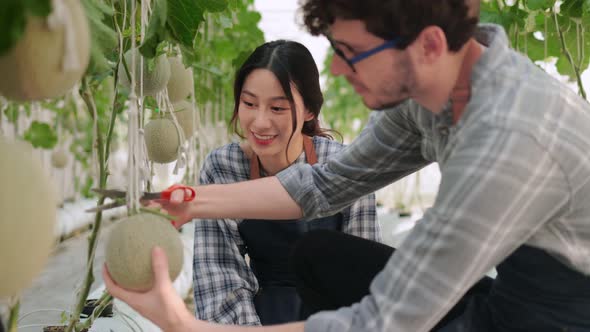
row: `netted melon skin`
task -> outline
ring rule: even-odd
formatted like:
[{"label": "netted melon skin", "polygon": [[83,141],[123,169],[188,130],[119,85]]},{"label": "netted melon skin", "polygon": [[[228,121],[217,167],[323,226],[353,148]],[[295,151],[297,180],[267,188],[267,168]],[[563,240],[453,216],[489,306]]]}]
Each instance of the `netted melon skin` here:
[{"label": "netted melon skin", "polygon": [[56,192],[53,185],[38,159],[34,157],[32,149],[25,144],[12,142],[0,138],[0,176],[2,185],[0,187],[0,261],[2,265],[0,272],[0,298],[17,295],[24,289],[29,286],[34,278],[44,267],[54,243],[54,236],[57,213]]},{"label": "netted melon skin", "polygon": [[154,119],[147,123],[144,128],[145,141],[149,159],[157,163],[168,163],[177,159],[177,154],[180,144],[178,133],[176,127],[172,121],[168,119]]},{"label": "netted melon skin", "polygon": [[74,27],[73,29],[76,55],[79,65],[77,69],[64,71],[62,67],[65,51],[64,47],[65,41],[64,27],[60,26],[51,31],[47,26],[46,19],[32,16],[28,16],[25,31],[22,37],[12,49],[0,57],[0,72],[3,76],[0,80],[0,95],[15,101],[32,101],[59,97],[69,92],[85,73],[90,59],[90,32],[86,16],[79,0],[64,0]]},{"label": "netted melon skin", "polygon": [[62,150],[57,150],[52,152],[51,159],[51,163],[54,168],[59,169],[64,169],[67,165],[68,161],[68,157],[66,152]]},{"label": "netted melon skin", "polygon": [[[165,88],[170,78],[170,63],[165,55],[160,55],[156,60],[154,68],[150,71],[149,68],[148,60],[144,58],[143,65],[143,95],[147,95],[154,96]],[[125,53],[125,60],[129,69],[129,74],[131,74],[132,52],[135,52],[135,59],[136,63],[135,70],[135,75],[136,79],[135,86],[135,92],[139,97],[141,89],[139,78],[141,77],[141,55],[138,49],[135,49],[135,51],[129,50]],[[118,71],[118,77],[121,84],[129,88],[131,83],[123,65],[121,64]]]},{"label": "netted melon skin", "polygon": [[151,252],[154,246],[159,246],[165,251],[168,260],[170,280],[175,280],[181,271],[183,262],[183,246],[177,230],[172,226],[168,220],[162,217],[146,213],[131,216],[117,222],[113,228],[107,240],[106,245],[105,261],[109,272],[115,282],[124,288],[131,290],[142,291],[150,289],[153,284],[153,273],[151,259]]},{"label": "netted melon skin", "polygon": [[[195,112],[191,102],[183,100],[174,104],[173,103],[174,114],[179,124],[183,130],[184,135],[186,139],[190,138],[193,134],[195,130],[195,126],[193,124],[193,113]],[[172,120],[172,117],[168,112],[165,117]]]},{"label": "netted melon skin", "polygon": [[173,103],[184,100],[190,95],[194,88],[193,74],[191,68],[186,68],[182,62],[181,58],[178,57],[168,58],[170,64],[170,68],[171,74],[167,86],[169,100]]}]

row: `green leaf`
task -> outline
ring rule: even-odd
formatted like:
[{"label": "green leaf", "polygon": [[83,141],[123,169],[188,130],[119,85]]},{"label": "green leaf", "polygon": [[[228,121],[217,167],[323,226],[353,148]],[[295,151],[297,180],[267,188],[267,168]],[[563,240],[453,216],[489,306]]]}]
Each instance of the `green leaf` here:
[{"label": "green leaf", "polygon": [[45,17],[49,15],[52,9],[51,3],[50,0],[23,0],[24,7],[26,8],[26,11],[32,15],[38,16]]},{"label": "green leaf", "polygon": [[173,38],[181,44],[188,47],[193,47],[193,42],[198,30],[199,26],[204,20],[204,11],[195,0],[167,0],[167,18],[166,25]]},{"label": "green leaf", "polygon": [[545,10],[550,8],[555,4],[555,0],[528,0],[527,5],[528,8],[532,10]]},{"label": "green leaf", "polygon": [[49,149],[53,148],[56,144],[58,139],[56,134],[50,126],[46,123],[42,123],[37,121],[34,121],[24,135],[24,139],[32,144],[36,148],[40,148]]},{"label": "green leaf", "polygon": [[203,10],[211,12],[219,12],[223,11],[228,8],[228,1],[226,0],[198,0],[200,1],[195,1]]},{"label": "green leaf", "polygon": [[107,72],[112,69],[106,58],[117,50],[119,41],[118,35],[112,26],[112,18],[113,12],[111,8],[100,2],[95,0],[83,0],[82,2],[90,27],[92,43],[91,44],[91,58],[89,68],[89,72],[95,74],[99,74]]},{"label": "green leaf", "polygon": [[9,1],[0,5],[0,56],[2,56],[15,46],[17,42],[23,35],[26,25],[26,13],[24,5],[18,1]]},{"label": "green leaf", "polygon": [[238,54],[232,61],[232,65],[236,70],[242,66],[242,65],[246,60],[249,56],[251,54],[252,50],[246,50],[248,51],[243,51]]},{"label": "green leaf", "polygon": [[145,38],[143,43],[139,49],[142,55],[147,58],[152,58],[156,57],[158,45],[165,40],[167,32],[166,33],[167,11],[167,4],[166,0],[156,0],[154,4],[154,8],[152,12],[153,13],[148,24]]},{"label": "green leaf", "polygon": [[50,0],[3,0],[0,5],[0,56],[6,53],[15,46],[18,41],[22,36],[25,30],[28,17],[30,15],[45,17],[51,12],[51,5]]},{"label": "green leaf", "polygon": [[8,105],[8,106],[4,111],[5,114],[9,122],[14,124],[18,120],[19,114],[19,109],[18,105],[12,103]]},{"label": "green leaf", "polygon": [[577,18],[581,18],[583,14],[583,8],[585,0],[567,0],[562,3],[562,4],[560,8],[560,14],[567,17]]}]

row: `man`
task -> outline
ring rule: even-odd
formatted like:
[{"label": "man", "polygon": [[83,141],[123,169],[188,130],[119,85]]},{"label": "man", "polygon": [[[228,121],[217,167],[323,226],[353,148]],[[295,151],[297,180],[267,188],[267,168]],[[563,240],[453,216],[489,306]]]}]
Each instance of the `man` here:
[{"label": "man", "polygon": [[[336,237],[325,233],[312,234],[295,249],[303,299],[320,309],[341,309],[314,314],[307,322],[270,328],[274,331],[441,331],[590,331],[590,140],[590,104],[536,67],[529,59],[510,50],[504,30],[494,25],[477,26],[478,1],[474,0],[305,0],[302,6],[305,24],[313,34],[326,34],[338,55],[331,64],[332,74],[345,76],[368,107],[381,110],[370,127],[347,148],[324,165],[293,167],[273,177],[238,184],[198,187],[196,201],[182,204],[183,192],[175,192],[170,202],[163,202],[163,207],[183,220],[210,217],[288,219],[328,215],[355,200],[435,161],[440,164],[441,182],[436,201],[394,254],[353,238]],[[213,325],[190,318],[173,294],[164,269],[165,259],[157,249],[153,257],[157,283],[146,295],[123,291],[104,274],[109,290],[167,330],[238,331],[248,328]],[[327,250],[333,245],[361,253],[357,259],[382,260],[385,267],[372,281],[366,294],[346,295],[347,289],[335,289],[329,282],[337,274],[324,271],[318,262],[343,254]],[[481,277],[495,266],[499,274],[492,283]],[[349,303],[357,295],[359,303]]]}]

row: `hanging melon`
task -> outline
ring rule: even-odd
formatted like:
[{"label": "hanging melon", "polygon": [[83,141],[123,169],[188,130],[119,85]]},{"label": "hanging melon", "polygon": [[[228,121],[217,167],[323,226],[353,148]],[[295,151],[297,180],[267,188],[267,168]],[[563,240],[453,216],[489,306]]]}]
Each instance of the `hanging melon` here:
[{"label": "hanging melon", "polygon": [[55,189],[42,168],[39,160],[33,157],[33,150],[25,144],[13,142],[0,138],[0,176],[2,185],[0,187],[0,260],[2,267],[0,271],[0,298],[19,294],[25,288],[29,286],[35,276],[42,270],[52,249],[57,214]]},{"label": "hanging melon", "polygon": [[54,168],[59,169],[63,169],[67,166],[68,162],[68,157],[67,153],[63,150],[59,149],[61,150],[56,150],[52,152],[51,157],[51,163]]},{"label": "hanging melon", "polygon": [[[153,96],[165,88],[170,78],[170,64],[165,55],[161,55],[156,58],[154,67],[150,71],[149,60],[144,58],[143,65],[143,95],[149,95]],[[134,51],[136,64],[135,69],[135,93],[139,96],[141,87],[139,79],[141,74],[141,55],[137,48],[135,51],[129,50],[125,53],[125,60],[128,66],[129,74],[131,74],[132,54]],[[131,83],[123,65],[121,64],[118,71],[118,77],[121,84],[129,88]]]},{"label": "hanging melon", "polygon": [[180,144],[180,139],[175,124],[169,119],[161,118],[151,120],[145,125],[144,130],[145,141],[149,159],[157,163],[168,163],[177,159],[177,155]]},{"label": "hanging melon", "polygon": [[[195,110],[193,107],[192,103],[186,100],[183,100],[173,104],[174,114],[182,129],[185,137],[187,139],[191,137],[195,131],[195,127],[193,124],[193,116],[196,116]],[[168,112],[165,117],[172,120],[172,116]]]},{"label": "hanging melon", "polygon": [[[52,13],[47,18],[28,16],[23,36],[12,49],[0,57],[0,72],[3,76],[0,80],[0,94],[11,100],[20,101],[28,101],[59,97],[71,90],[84,74],[88,65],[90,56],[90,36],[88,23],[83,9],[79,0],[63,0],[64,5],[60,11]],[[62,13],[66,19],[58,20],[53,16]]]},{"label": "hanging melon", "polygon": [[115,282],[124,288],[132,290],[143,291],[150,289],[153,283],[153,273],[151,259],[151,251],[156,246],[162,247],[168,259],[170,280],[176,279],[182,269],[183,259],[183,246],[177,230],[172,226],[168,220],[162,217],[146,213],[131,216],[117,222],[112,230],[106,243],[105,261],[110,274]]},{"label": "hanging melon", "polygon": [[169,100],[173,103],[186,99],[190,95],[194,88],[193,75],[192,70],[184,66],[180,57],[172,57],[174,58],[169,58],[171,75],[167,85]]}]

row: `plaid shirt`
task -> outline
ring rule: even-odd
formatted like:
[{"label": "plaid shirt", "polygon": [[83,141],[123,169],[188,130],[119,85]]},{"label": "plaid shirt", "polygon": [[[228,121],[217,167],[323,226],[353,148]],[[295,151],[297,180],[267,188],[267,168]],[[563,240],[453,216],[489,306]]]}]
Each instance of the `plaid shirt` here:
[{"label": "plaid shirt", "polygon": [[372,126],[340,153],[323,165],[291,167],[277,175],[282,184],[303,209],[306,218],[329,214],[365,193],[374,191],[435,161],[440,164],[441,182],[435,203],[423,216],[371,284],[370,294],[352,306],[313,315],[306,323],[305,332],[379,331],[410,332],[429,331],[451,308],[472,285],[523,244],[542,249],[572,269],[590,276],[590,105],[567,87],[545,73],[524,56],[510,49],[504,29],[494,25],[481,25],[476,34],[477,40],[488,47],[472,71],[472,97],[458,123],[453,125],[451,112],[448,106],[439,114],[432,113],[411,100],[393,109],[379,112]]},{"label": "plaid shirt", "polygon": [[[194,291],[197,318],[226,324],[259,325],[260,321],[255,309],[253,300],[258,290],[257,280],[238,249],[243,243],[237,227],[240,220],[228,219],[195,219],[194,254]],[[212,151],[206,159],[201,171],[200,184],[224,184],[249,180],[250,170],[249,160],[237,143],[232,143]],[[377,241],[381,240],[376,215],[374,194],[368,194],[358,200],[348,208],[342,206],[343,222],[343,231],[357,236]],[[315,136],[313,142],[319,163],[327,161],[328,157],[342,149],[343,145],[332,140]],[[294,163],[296,164],[307,163],[303,152]]]}]

